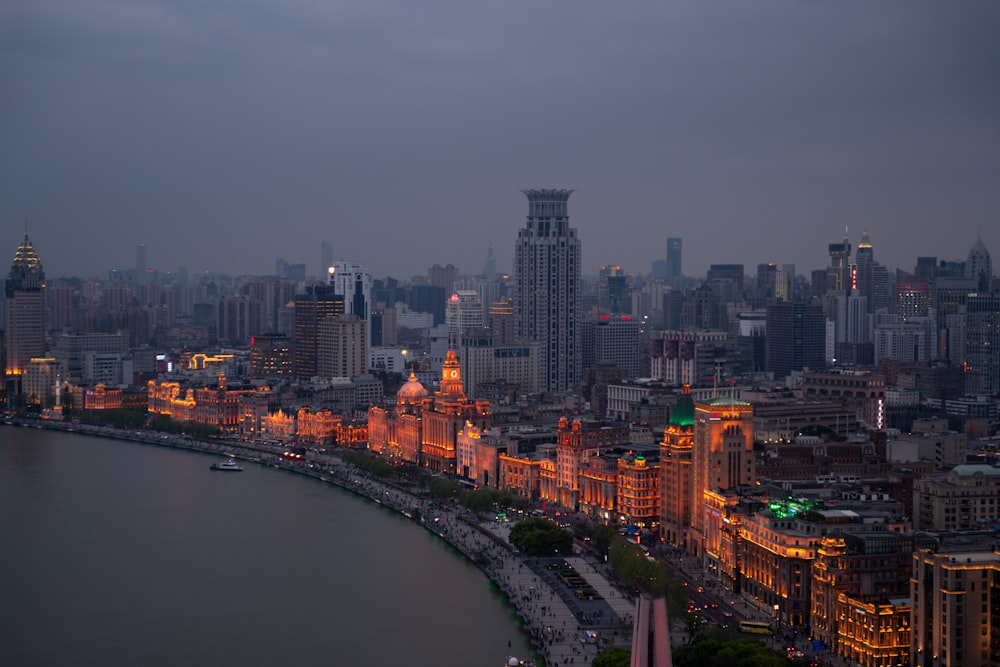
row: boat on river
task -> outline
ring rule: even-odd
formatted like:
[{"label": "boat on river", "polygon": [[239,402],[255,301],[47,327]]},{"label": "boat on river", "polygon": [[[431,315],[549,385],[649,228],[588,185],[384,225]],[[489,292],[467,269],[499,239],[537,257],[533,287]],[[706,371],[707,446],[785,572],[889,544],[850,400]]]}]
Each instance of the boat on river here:
[{"label": "boat on river", "polygon": [[244,471],[242,467],[238,465],[234,459],[230,459],[226,461],[219,463],[218,462],[211,465],[211,470],[228,471],[237,472]]}]

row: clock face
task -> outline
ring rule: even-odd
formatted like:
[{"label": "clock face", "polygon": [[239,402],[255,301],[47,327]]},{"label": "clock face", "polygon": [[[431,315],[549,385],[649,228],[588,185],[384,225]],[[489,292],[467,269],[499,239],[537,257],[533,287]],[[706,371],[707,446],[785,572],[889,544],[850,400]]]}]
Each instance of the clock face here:
[{"label": "clock face", "polygon": [[450,377],[453,378],[457,378],[458,376],[458,370],[453,369],[453,370],[450,371]]}]

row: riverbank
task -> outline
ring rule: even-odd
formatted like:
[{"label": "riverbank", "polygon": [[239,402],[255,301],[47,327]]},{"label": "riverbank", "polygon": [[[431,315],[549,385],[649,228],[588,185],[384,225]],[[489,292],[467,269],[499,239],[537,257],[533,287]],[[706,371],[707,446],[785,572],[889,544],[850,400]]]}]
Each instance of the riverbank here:
[{"label": "riverbank", "polygon": [[[337,452],[311,452],[306,459],[293,461],[282,458],[280,449],[232,441],[202,441],[181,436],[131,429],[120,429],[41,420],[21,420],[11,427],[50,429],[155,445],[220,456],[228,456],[291,472],[342,488],[418,523],[462,554],[483,571],[521,619],[522,626],[535,648],[537,663],[549,665],[575,663],[588,664],[598,649],[597,638],[603,636],[620,645],[627,644],[628,630],[622,620],[633,607],[623,598],[615,599],[617,609],[593,618],[580,618],[580,609],[571,609],[565,590],[560,591],[546,580],[544,566],[516,555],[508,540],[510,524],[480,521],[461,508],[435,502],[425,496],[372,477],[340,459]],[[605,596],[615,596],[610,583],[597,581],[591,585]],[[582,558],[568,558],[589,582],[591,577]]]}]

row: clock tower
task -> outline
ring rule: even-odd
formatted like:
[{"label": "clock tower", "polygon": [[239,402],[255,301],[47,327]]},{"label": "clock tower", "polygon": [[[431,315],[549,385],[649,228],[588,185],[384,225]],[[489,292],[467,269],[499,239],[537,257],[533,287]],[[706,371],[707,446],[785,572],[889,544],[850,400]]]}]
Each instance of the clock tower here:
[{"label": "clock tower", "polygon": [[449,349],[443,364],[439,395],[465,399],[466,397],[464,393],[460,367],[457,357],[453,349]]}]

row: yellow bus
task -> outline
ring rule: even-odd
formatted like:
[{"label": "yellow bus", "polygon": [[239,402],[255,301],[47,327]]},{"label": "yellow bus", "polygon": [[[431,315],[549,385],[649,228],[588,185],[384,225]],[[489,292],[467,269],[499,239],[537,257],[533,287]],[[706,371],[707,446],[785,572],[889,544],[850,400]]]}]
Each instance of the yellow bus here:
[{"label": "yellow bus", "polygon": [[739,631],[753,634],[772,635],[773,631],[770,624],[766,622],[750,621],[744,621],[739,622]]}]

